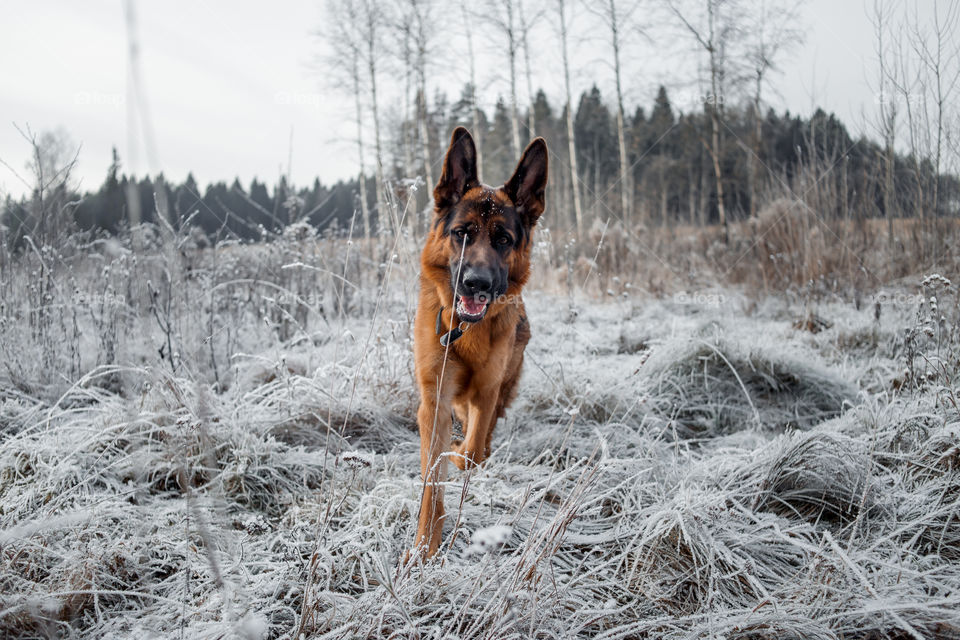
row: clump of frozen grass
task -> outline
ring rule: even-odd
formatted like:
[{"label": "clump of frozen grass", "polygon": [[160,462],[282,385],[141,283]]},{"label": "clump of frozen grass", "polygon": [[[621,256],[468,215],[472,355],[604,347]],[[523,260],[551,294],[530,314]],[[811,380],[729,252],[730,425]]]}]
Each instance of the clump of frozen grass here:
[{"label": "clump of frozen grass", "polygon": [[[340,335],[340,345],[333,341],[310,349],[313,366],[300,365],[296,374],[286,368],[295,360],[291,355],[265,364],[257,359],[245,364],[254,374],[241,376],[245,383],[239,387],[247,399],[261,411],[284,418],[270,425],[271,434],[288,444],[327,448],[335,452],[357,447],[384,453],[415,430],[416,392],[411,371],[412,359],[403,340],[377,340],[367,347],[367,356],[358,367],[358,352],[363,346],[354,335]],[[264,371],[271,373],[264,381],[257,382]]]},{"label": "clump of frozen grass", "polygon": [[644,528],[631,546],[628,577],[630,586],[673,615],[690,615],[714,608],[722,610],[737,609],[762,601],[765,596],[786,584],[808,560],[813,531],[806,525],[793,523],[772,515],[752,512],[736,501],[740,498],[735,493],[691,489],[681,490],[665,503],[649,507],[641,519]]},{"label": "clump of frozen grass", "polygon": [[733,640],[837,640],[837,635],[821,623],[799,615],[785,615],[781,613],[749,614],[742,619],[732,623],[718,631],[718,635]]},{"label": "clump of frozen grass", "polygon": [[711,437],[753,427],[774,430],[793,428],[806,429],[840,414],[845,404],[856,397],[857,389],[851,384],[815,362],[794,355],[784,349],[727,339],[703,339],[675,340],[656,349],[642,367],[645,378],[642,389],[653,412],[668,422],[668,428],[680,439]]},{"label": "clump of frozen grass", "polygon": [[918,453],[915,475],[920,478],[930,480],[943,479],[953,481],[949,493],[951,498],[960,495],[960,480],[956,479],[957,472],[960,468],[960,422],[953,422],[935,430],[923,444]]},{"label": "clump of frozen grass", "polygon": [[847,523],[855,519],[861,511],[871,505],[872,496],[870,480],[871,462],[865,442],[842,435],[819,431],[789,435],[781,452],[772,463],[761,486],[756,508],[786,515],[792,515],[815,523],[823,520]]},{"label": "clump of frozen grass", "polygon": [[36,400],[20,394],[11,394],[12,397],[4,398],[0,403],[0,441],[8,435],[16,433],[36,420],[38,414],[43,410],[43,405]]},{"label": "clump of frozen grass", "polygon": [[897,501],[896,516],[901,525],[899,538],[903,544],[921,554],[947,558],[955,562],[960,562],[960,478],[957,473],[960,463],[960,423],[951,423],[930,430],[926,439],[917,445],[910,455],[902,456],[892,462],[903,470],[905,491],[902,499]]},{"label": "clump of frozen grass", "polygon": [[664,638],[703,639],[723,638],[733,640],[839,640],[838,635],[825,624],[800,613],[783,609],[783,604],[770,601],[761,604],[759,610],[749,610],[733,611],[713,616],[709,622],[700,626],[696,632],[685,633],[679,629],[666,629],[658,630]]}]

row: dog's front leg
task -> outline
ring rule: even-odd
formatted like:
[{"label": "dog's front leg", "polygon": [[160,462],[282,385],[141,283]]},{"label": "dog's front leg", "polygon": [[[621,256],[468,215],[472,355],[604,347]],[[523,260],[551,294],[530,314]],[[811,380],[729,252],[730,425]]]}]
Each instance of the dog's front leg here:
[{"label": "dog's front leg", "polygon": [[480,464],[489,456],[489,435],[492,431],[496,418],[496,413],[499,390],[499,383],[488,389],[478,389],[471,397],[469,403],[469,422],[465,427],[465,434],[463,442],[454,449],[453,460],[457,467],[464,470]]},{"label": "dog's front leg", "polygon": [[436,387],[429,389],[421,389],[421,403],[418,413],[418,422],[420,435],[421,469],[424,483],[414,553],[426,552],[427,557],[433,556],[439,547],[444,517],[443,490],[442,483],[446,480],[447,460],[443,455],[450,447],[452,385],[446,382],[438,395]]}]

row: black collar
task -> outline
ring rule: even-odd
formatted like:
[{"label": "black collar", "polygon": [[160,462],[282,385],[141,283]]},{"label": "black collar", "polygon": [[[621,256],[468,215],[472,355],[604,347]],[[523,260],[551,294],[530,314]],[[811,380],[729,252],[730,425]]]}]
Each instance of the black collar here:
[{"label": "black collar", "polygon": [[453,328],[446,333],[442,333],[442,315],[444,308],[442,305],[436,317],[436,323],[435,330],[437,335],[440,335],[440,343],[443,347],[447,347],[460,338],[463,334],[463,330],[458,326]]}]

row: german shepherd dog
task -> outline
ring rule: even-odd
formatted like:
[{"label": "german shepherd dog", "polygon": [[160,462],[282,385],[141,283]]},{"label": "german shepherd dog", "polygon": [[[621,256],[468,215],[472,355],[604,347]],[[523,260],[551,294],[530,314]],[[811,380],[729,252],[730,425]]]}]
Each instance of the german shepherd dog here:
[{"label": "german shepherd dog", "polygon": [[460,126],[453,132],[440,178],[434,191],[435,215],[421,255],[421,281],[415,325],[415,364],[421,401],[418,413],[422,473],[424,484],[414,553],[431,557],[438,551],[444,518],[443,491],[454,410],[464,429],[464,441],[454,442],[450,458],[463,471],[487,459],[495,424],[515,397],[525,349],[531,335],[520,291],[529,278],[533,228],[543,211],[548,164],[546,143],[541,137],[532,141],[523,153],[512,177],[501,187],[491,187],[479,182],[476,149],[469,131]]}]

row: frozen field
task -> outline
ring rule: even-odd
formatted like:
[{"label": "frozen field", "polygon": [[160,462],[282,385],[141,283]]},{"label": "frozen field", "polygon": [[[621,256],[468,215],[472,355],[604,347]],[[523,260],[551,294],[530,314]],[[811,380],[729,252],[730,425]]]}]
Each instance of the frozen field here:
[{"label": "frozen field", "polygon": [[860,306],[830,297],[807,303],[787,296],[754,301],[732,290],[713,289],[655,298],[624,286],[603,297],[533,291],[526,295],[533,331],[519,398],[494,435],[492,458],[469,476],[451,468],[440,561],[401,568],[398,560],[413,541],[420,493],[411,342],[415,289],[409,268],[373,264],[366,275],[352,275],[330,256],[293,249],[269,263],[241,249],[192,266],[183,255],[152,264],[107,247],[100,262],[72,266],[51,256],[31,276],[7,270],[0,321],[0,636],[98,638],[469,638],[960,638],[960,414],[956,405],[957,313],[955,286],[918,277],[881,296],[879,319],[871,296]]}]

